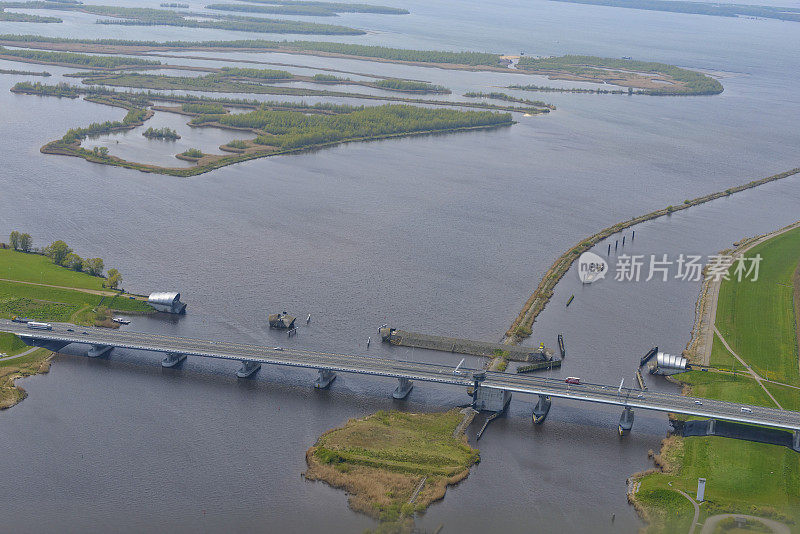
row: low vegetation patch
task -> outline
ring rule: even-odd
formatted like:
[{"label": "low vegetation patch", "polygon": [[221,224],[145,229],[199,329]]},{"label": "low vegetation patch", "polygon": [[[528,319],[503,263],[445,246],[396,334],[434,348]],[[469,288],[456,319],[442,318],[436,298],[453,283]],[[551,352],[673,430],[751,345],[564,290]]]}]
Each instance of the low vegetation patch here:
[{"label": "low vegetation patch", "polygon": [[389,79],[384,79],[374,82],[374,85],[380,88],[404,92],[425,93],[440,93],[449,94],[450,90],[443,86],[439,85],[434,85],[427,82],[420,82],[391,78]]},{"label": "low vegetation patch", "polygon": [[[340,13],[367,13],[400,15],[410,13],[406,10],[398,8],[376,5],[353,3],[325,2],[294,0],[249,0],[249,4],[214,4],[206,6],[207,9],[274,14],[316,16],[336,16]],[[258,4],[271,4],[269,5],[251,5]]]},{"label": "low vegetation patch", "polygon": [[702,73],[667,64],[661,63],[578,55],[565,55],[567,56],[538,58],[528,56],[520,58],[517,67],[522,70],[550,75],[551,79],[564,79],[580,81],[600,82],[641,89],[643,93],[653,95],[709,95],[721,93],[723,89],[722,85],[715,79]]},{"label": "low vegetation patch", "polygon": [[427,508],[431,503],[444,497],[447,486],[465,479],[472,465],[480,460],[478,450],[470,447],[463,433],[453,436],[465,416],[455,410],[442,413],[417,414],[394,411],[382,411],[361,419],[351,419],[343,427],[326,432],[306,454],[308,469],[305,475],[308,480],[319,480],[348,491],[350,508],[384,521],[397,521]]},{"label": "low vegetation patch", "polygon": [[137,58],[119,57],[106,55],[100,56],[67,52],[60,52],[40,50],[16,49],[11,49],[0,46],[0,56],[12,57],[18,60],[36,63],[53,64],[91,68],[112,69],[135,66],[151,66],[160,65],[160,61]]}]

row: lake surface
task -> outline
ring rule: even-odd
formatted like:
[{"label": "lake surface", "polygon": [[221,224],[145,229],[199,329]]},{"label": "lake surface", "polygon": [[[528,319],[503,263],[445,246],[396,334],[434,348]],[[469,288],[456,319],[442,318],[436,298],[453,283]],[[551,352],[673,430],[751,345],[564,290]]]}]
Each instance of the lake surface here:
[{"label": "lake surface", "polygon": [[[657,60],[719,73],[726,92],[713,98],[517,93],[554,103],[559,110],[499,130],[344,145],[312,153],[251,161],[189,179],[140,173],[39,153],[39,147],[74,126],[123,117],[124,111],[83,101],[15,95],[7,90],[21,78],[54,83],[72,69],[0,61],[0,68],[51,71],[52,79],[0,75],[0,133],[5,142],[0,180],[0,236],[15,228],[31,233],[38,247],[63,238],[82,256],[100,256],[123,273],[128,291],[179,290],[188,304],[186,317],[135,318],[129,329],[433,361],[455,366],[460,356],[380,345],[375,332],[378,325],[498,341],[553,260],[567,248],[613,222],[797,166],[800,27],[788,22],[705,17],[534,1],[521,6],[511,2],[388,2],[412,10],[408,17],[345,14],[334,22],[374,30],[365,36],[327,39],[416,48],[466,49],[535,54],[581,53]],[[76,346],[56,358],[50,373],[20,381],[30,396],[16,408],[0,413],[0,468],[13,482],[0,491],[0,522],[15,532],[253,531],[360,531],[374,523],[348,510],[343,492],[301,479],[305,451],[323,431],[379,409],[434,410],[467,402],[464,391],[419,383],[404,404],[389,399],[394,381],[340,375],[329,391],[313,391],[313,372],[263,368],[254,381],[235,380],[236,363],[190,361],[180,370],[162,370],[157,355],[115,351],[109,360],[88,360]],[[620,441],[616,433],[618,410],[557,401],[543,427],[531,425],[532,399],[515,397],[508,417],[495,421],[478,444],[483,461],[417,522],[424,529],[462,530],[635,532],[641,523],[625,498],[625,478],[651,466],[646,455],[668,431],[666,416],[637,412],[633,433]],[[617,283],[610,279],[585,287],[569,272],[536,324],[529,343],[554,345],[557,333],[565,334],[568,356],[557,376],[576,375],[607,383],[632,382],[636,362],[651,345],[678,354],[688,341],[699,284],[681,282]],[[800,218],[800,177],[794,177],[641,225],[623,250],[629,254],[714,254],[742,237],[770,231]],[[282,54],[212,53],[208,57],[279,62],[425,80],[451,87],[454,99],[467,90],[488,91],[513,83],[561,84],[533,76],[464,72]],[[64,24],[0,23],[0,32],[118,38],[119,27],[92,24],[94,16],[59,12]],[[180,165],[174,155],[186,147],[145,139],[135,130],[86,142],[109,146],[113,154]],[[147,125],[176,127],[187,145],[214,149],[239,133],[188,129],[185,116],[159,112]],[[284,309],[312,322],[291,339],[267,328],[265,314]],[[126,39],[199,39],[196,29],[126,26]],[[256,38],[260,35],[210,30],[202,39]],[[226,62],[162,58],[162,62],[219,67]],[[321,100],[260,95],[261,100]],[[650,388],[671,389],[664,381],[650,379]]]}]

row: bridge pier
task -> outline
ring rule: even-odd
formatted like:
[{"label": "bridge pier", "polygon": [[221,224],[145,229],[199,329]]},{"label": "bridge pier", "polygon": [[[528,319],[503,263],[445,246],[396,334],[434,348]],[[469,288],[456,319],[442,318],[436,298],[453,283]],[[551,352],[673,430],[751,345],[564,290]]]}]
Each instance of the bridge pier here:
[{"label": "bridge pier", "polygon": [[792,447],[794,451],[800,452],[800,431],[795,430],[793,434],[793,445]]},{"label": "bridge pier", "polygon": [[473,409],[480,411],[486,411],[501,412],[505,410],[510,402],[511,398],[511,393],[505,390],[481,387],[477,386],[474,390],[473,397]]},{"label": "bridge pier", "polygon": [[404,399],[408,396],[413,388],[413,383],[410,379],[406,378],[399,378],[399,384],[392,394],[392,397],[397,400]]},{"label": "bridge pier", "polygon": [[242,361],[242,366],[236,373],[237,377],[242,378],[248,378],[255,374],[261,367],[261,363],[252,361]]},{"label": "bridge pier", "polygon": [[634,420],[634,413],[632,409],[628,406],[626,406],[620,418],[618,429],[620,437],[628,434],[632,428]]},{"label": "bridge pier", "polygon": [[178,353],[167,353],[167,356],[163,359],[161,363],[162,367],[169,368],[173,368],[177,366],[181,363],[186,359],[186,355]]},{"label": "bridge pier", "polygon": [[115,347],[111,346],[98,344],[92,344],[90,349],[88,350],[87,355],[88,357],[95,358],[101,357],[106,355]]},{"label": "bridge pier", "polygon": [[317,380],[315,383],[314,387],[318,389],[325,389],[329,387],[331,383],[335,380],[337,374],[333,371],[328,369],[319,369],[318,372],[319,372]]},{"label": "bridge pier", "polygon": [[549,412],[551,405],[551,400],[549,396],[543,395],[539,395],[539,399],[534,407],[532,415],[532,419],[535,424],[542,424]]},{"label": "bridge pier", "polygon": [[708,422],[707,430],[706,435],[710,436],[714,436],[715,434],[716,419],[710,419]]}]

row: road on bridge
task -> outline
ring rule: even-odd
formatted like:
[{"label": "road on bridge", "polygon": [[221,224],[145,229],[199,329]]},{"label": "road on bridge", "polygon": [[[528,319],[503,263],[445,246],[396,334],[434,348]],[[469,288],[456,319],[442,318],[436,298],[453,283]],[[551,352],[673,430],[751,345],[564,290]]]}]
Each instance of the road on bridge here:
[{"label": "road on bridge", "polygon": [[[34,330],[23,324],[0,319],[0,331],[16,334],[23,338],[68,343],[79,343],[164,353],[325,370],[399,378],[462,386],[474,385],[473,376],[478,370],[462,368],[458,374],[453,368],[435,364],[317,351],[262,346],[242,343],[193,339],[164,335],[78,326],[54,322],[51,330]],[[569,384],[559,379],[486,371],[481,387],[526,394],[539,395],[663,412],[667,412],[800,431],[800,412],[639,390],[599,384]]]}]

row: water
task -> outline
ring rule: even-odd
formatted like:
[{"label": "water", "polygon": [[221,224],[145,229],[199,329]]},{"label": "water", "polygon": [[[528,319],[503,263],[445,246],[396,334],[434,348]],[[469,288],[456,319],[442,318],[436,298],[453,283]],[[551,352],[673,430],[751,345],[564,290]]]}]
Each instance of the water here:
[{"label": "water", "polygon": [[[8,88],[24,77],[0,75],[0,131],[6,144],[0,181],[0,236],[14,228],[31,232],[38,246],[63,238],[81,255],[105,257],[107,267],[119,267],[129,291],[180,290],[189,308],[181,318],[135,318],[129,329],[434,361],[454,366],[461,357],[377,344],[376,326],[385,323],[412,330],[498,341],[549,265],[564,249],[616,221],[797,166],[799,102],[791,95],[798,82],[800,35],[791,23],[703,17],[544,2],[514,3],[397,2],[413,11],[408,17],[344,15],[335,22],[378,30],[366,36],[330,39],[418,48],[471,49],[530,54],[581,53],[660,60],[722,73],[726,92],[716,97],[649,98],[608,95],[517,93],[555,103],[559,110],[500,130],[345,145],[312,153],[251,161],[189,179],[141,173],[38,153],[39,147],[77,125],[120,118],[123,111],[87,102],[9,94]],[[343,492],[301,479],[305,451],[322,431],[382,408],[432,410],[468,401],[463,391],[418,383],[405,405],[388,399],[394,381],[340,375],[329,392],[313,391],[313,372],[263,368],[255,381],[236,381],[236,363],[188,361],[182,370],[161,371],[158,355],[115,351],[109,362],[84,359],[76,349],[56,359],[50,374],[21,381],[30,397],[0,417],[1,468],[14,483],[0,491],[0,521],[17,532],[170,529],[178,532],[265,529],[300,532],[323,527],[334,532],[358,532],[373,522],[348,510]],[[530,424],[531,399],[515,396],[509,417],[496,420],[479,443],[483,461],[419,521],[423,528],[530,530],[633,532],[641,525],[623,495],[626,476],[650,466],[646,454],[668,430],[665,416],[637,412],[633,433],[621,441],[616,435],[617,410],[558,401],[542,427]],[[536,324],[530,342],[554,345],[557,333],[564,332],[569,356],[556,376],[576,375],[607,383],[632,382],[635,363],[653,345],[678,353],[688,340],[699,285],[682,282],[581,284],[571,271]],[[798,219],[799,177],[795,177],[641,225],[625,253],[711,254],[746,236],[768,231]],[[426,80],[452,88],[454,100],[467,90],[490,91],[509,83],[561,84],[519,74],[464,72],[293,55],[214,52],[207,56],[289,63]],[[123,156],[178,165],[179,146],[145,139],[135,130],[97,140]],[[64,12],[64,25],[0,24],[0,32],[116,38],[119,28],[90,24],[94,17]],[[210,129],[188,131],[187,117],[159,112],[147,125],[175,127],[189,144],[211,150],[239,134]],[[285,309],[313,323],[291,339],[266,327],[265,313]],[[199,39],[196,29],[125,28],[141,39]],[[0,61],[0,67],[51,71],[51,84],[72,70]],[[250,38],[259,35],[209,30],[204,39]],[[223,61],[163,59],[172,64],[219,66]],[[649,387],[668,390],[668,384],[652,379]],[[262,99],[319,101],[261,95]]]}]

